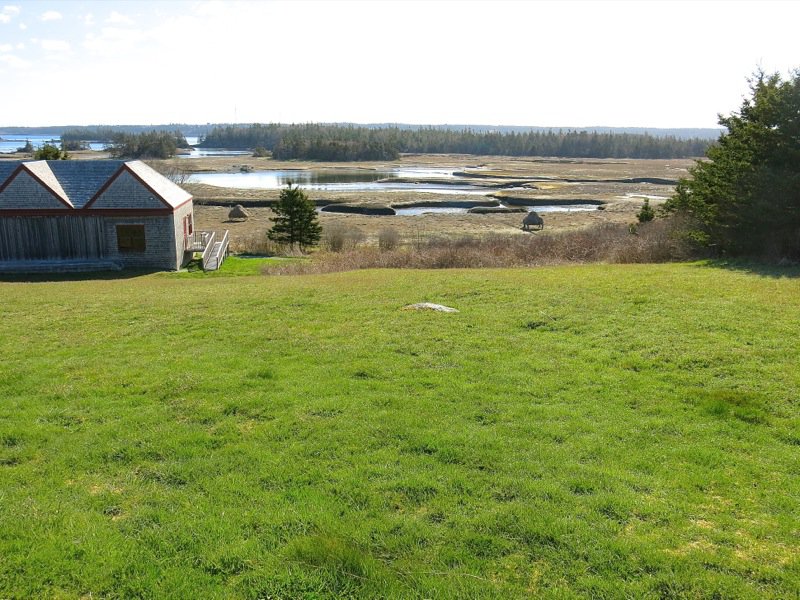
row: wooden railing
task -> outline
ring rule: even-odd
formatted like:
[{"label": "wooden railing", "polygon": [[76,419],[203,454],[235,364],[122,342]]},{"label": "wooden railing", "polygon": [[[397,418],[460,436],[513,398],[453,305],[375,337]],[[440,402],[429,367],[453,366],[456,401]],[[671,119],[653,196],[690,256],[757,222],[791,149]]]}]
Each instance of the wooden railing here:
[{"label": "wooden railing", "polygon": [[208,240],[213,232],[196,230],[185,238],[185,251],[201,252],[205,250],[208,245]]},{"label": "wooden railing", "polygon": [[192,235],[187,237],[185,244],[186,251],[198,252],[202,252],[201,262],[203,270],[215,270],[219,268],[228,254],[229,246],[229,231],[225,230],[221,240],[217,241],[216,232],[212,231],[195,231]]},{"label": "wooden railing", "polygon": [[208,233],[209,235],[206,241],[205,246],[202,253],[202,265],[204,270],[207,270],[207,266],[210,260],[213,253],[214,243],[216,232],[201,232],[204,233]]},{"label": "wooden railing", "polygon": [[228,256],[229,240],[229,231],[225,229],[225,231],[218,255],[218,261],[217,268],[220,267],[224,259]]},{"label": "wooden railing", "polygon": [[210,238],[206,250],[203,254],[203,270],[215,270],[219,269],[228,253],[229,245],[229,232],[226,230],[221,240],[216,241],[215,234]]}]

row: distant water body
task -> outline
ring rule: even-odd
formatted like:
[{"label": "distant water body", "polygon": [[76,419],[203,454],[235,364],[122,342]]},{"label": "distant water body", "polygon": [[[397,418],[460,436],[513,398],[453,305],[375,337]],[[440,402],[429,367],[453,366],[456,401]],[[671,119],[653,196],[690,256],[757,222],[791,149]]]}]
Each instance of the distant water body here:
[{"label": "distant water body", "polygon": [[[29,140],[34,149],[38,149],[47,144],[55,145],[60,147],[61,143],[60,134],[55,133],[51,134],[29,135],[11,134],[0,132],[0,154],[7,154],[16,152],[18,148],[24,147]],[[106,143],[90,142],[89,146],[91,150],[102,150],[106,148]]]},{"label": "distant water body", "polygon": [[206,184],[220,187],[246,189],[281,189],[291,182],[309,190],[334,191],[413,191],[455,195],[486,195],[490,190],[480,186],[461,184],[438,183],[434,181],[421,181],[417,183],[402,180],[421,178],[452,179],[454,170],[417,168],[399,168],[383,170],[357,169],[323,170],[276,170],[245,173],[219,173],[195,174],[190,177],[189,182]]}]

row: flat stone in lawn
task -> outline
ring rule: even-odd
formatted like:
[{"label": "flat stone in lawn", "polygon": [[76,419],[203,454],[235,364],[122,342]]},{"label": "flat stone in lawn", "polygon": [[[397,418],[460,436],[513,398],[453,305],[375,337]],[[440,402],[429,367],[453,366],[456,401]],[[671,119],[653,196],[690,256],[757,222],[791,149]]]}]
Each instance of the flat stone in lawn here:
[{"label": "flat stone in lawn", "polygon": [[403,310],[429,310],[441,312],[454,313],[460,312],[457,309],[438,304],[426,302],[422,303],[411,304],[404,307],[403,306]]}]

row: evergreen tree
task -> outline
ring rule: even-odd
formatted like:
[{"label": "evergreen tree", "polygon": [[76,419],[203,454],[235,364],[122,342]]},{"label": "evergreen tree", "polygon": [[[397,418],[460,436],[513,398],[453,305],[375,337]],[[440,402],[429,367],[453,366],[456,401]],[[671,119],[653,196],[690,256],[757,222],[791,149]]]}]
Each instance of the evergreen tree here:
[{"label": "evergreen tree", "polygon": [[34,160],[65,160],[69,158],[68,152],[60,150],[57,146],[49,144],[44,144],[42,147],[34,152]]},{"label": "evergreen tree", "polygon": [[649,199],[645,198],[644,202],[642,207],[637,215],[637,219],[639,223],[643,223],[651,221],[655,218],[655,212],[653,208],[649,205]]},{"label": "evergreen tree", "polygon": [[664,205],[667,212],[683,211],[692,216],[697,224],[694,237],[718,249],[723,254],[800,258],[800,118],[800,71],[795,71],[789,80],[784,81],[779,74],[767,75],[759,71],[750,81],[752,97],[745,99],[739,112],[726,117],[720,116],[719,122],[728,129],[706,153],[708,160],[699,162],[690,170],[691,178],[681,180],[676,189],[676,194]]},{"label": "evergreen tree", "polygon": [[320,240],[322,229],[319,223],[315,206],[301,189],[289,182],[286,189],[281,190],[279,200],[271,209],[276,213],[276,217],[272,219],[273,225],[266,235],[270,240],[291,245],[297,244],[302,249],[316,245]]}]

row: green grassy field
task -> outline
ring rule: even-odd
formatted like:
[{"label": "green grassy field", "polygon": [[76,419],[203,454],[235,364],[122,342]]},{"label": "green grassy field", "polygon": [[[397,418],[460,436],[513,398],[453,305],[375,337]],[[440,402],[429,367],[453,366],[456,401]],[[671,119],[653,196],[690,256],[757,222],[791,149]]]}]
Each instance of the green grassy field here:
[{"label": "green grassy field", "polygon": [[[259,264],[233,261],[226,267],[238,277],[162,274],[113,280],[0,283],[0,597],[390,598],[629,597],[674,598],[798,597],[800,577],[800,271],[752,272],[702,264],[539,268],[530,270],[370,271],[303,277],[246,276]],[[402,306],[425,300],[459,308],[459,314],[402,311]]]}]

